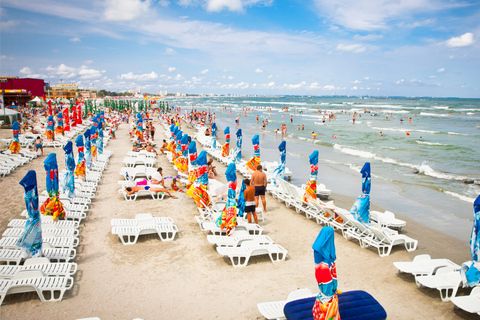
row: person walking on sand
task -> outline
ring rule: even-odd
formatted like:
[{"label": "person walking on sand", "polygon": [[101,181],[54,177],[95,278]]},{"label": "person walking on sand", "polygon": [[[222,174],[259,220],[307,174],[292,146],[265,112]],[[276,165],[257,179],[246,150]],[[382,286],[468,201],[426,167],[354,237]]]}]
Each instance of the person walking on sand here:
[{"label": "person walking on sand", "polygon": [[255,197],[256,209],[259,205],[259,198],[260,196],[262,203],[265,214],[267,212],[266,207],[265,193],[267,185],[267,179],[266,175],[262,170],[262,166],[258,164],[257,168],[257,172],[256,170],[251,176],[251,183],[255,188]]}]

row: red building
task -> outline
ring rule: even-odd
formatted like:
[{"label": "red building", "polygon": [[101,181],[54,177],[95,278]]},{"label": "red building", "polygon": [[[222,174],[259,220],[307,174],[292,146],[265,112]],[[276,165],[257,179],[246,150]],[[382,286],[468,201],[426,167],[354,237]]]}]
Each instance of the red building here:
[{"label": "red building", "polygon": [[0,90],[5,90],[4,97],[5,105],[18,104],[23,104],[36,96],[42,97],[45,95],[46,85],[45,81],[42,79],[36,79],[26,78],[20,79],[17,77],[0,77]]}]

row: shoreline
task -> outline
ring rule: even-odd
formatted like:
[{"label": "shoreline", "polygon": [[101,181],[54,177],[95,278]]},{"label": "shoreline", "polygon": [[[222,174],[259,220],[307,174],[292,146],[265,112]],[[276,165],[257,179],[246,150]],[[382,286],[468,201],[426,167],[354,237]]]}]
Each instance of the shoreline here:
[{"label": "shoreline", "polygon": [[[311,247],[321,227],[267,195],[268,212],[262,225],[264,233],[288,250],[286,261],[273,264],[268,257],[253,257],[245,268],[233,268],[229,259],[220,256],[206,238],[206,233],[201,231],[193,216],[199,214],[193,200],[184,193],[175,193],[179,199],[166,198],[160,201],[145,197],[128,203],[117,193],[120,167],[131,146],[128,136],[128,125],[121,124],[116,134],[117,140],[111,140],[106,149],[114,151],[80,231],[81,237],[77,255],[74,260],[78,265],[74,288],[66,292],[63,301],[55,303],[42,303],[35,293],[8,295],[0,309],[1,319],[74,319],[94,316],[103,319],[158,319],[159,315],[166,319],[263,319],[255,306],[261,302],[284,300],[288,293],[300,287],[306,287],[314,292],[318,290],[314,275],[313,253]],[[428,253],[434,258],[449,258],[459,264],[467,260],[461,256],[469,256],[468,247],[437,232],[418,228],[419,249],[410,253],[400,246],[395,247],[390,256],[381,259],[374,249],[361,249],[357,242],[345,240],[337,231],[335,237],[339,291],[365,290],[381,303],[387,312],[389,319],[433,318],[438,319],[475,319],[479,317],[453,308],[453,303],[442,303],[436,290],[418,289],[411,276],[398,274],[392,263],[396,261],[411,261],[416,254]],[[134,246],[124,246],[111,232],[110,219],[115,218],[133,218],[136,213],[148,212],[156,216],[171,216],[180,230],[173,242],[161,242],[156,235],[142,236]],[[43,162],[49,152],[56,152],[60,171],[65,167],[62,149],[45,148],[44,157],[32,160],[29,164],[0,179],[3,196],[0,200],[0,232],[4,231],[9,220],[18,217],[24,208],[22,187],[18,183],[29,169],[36,169],[39,193],[45,189]],[[176,172],[164,156],[158,155],[156,167],[163,166],[165,176],[171,176]],[[353,199],[336,194],[332,196],[339,206],[346,207]],[[417,235],[415,224],[408,221],[405,231],[413,238]],[[157,123],[156,142],[166,138],[162,126]],[[215,161],[221,175],[220,180],[225,183],[225,166]],[[460,294],[466,294],[469,290],[460,289]],[[194,132],[190,129],[185,129],[190,136]],[[197,143],[198,153],[203,149]]]}]

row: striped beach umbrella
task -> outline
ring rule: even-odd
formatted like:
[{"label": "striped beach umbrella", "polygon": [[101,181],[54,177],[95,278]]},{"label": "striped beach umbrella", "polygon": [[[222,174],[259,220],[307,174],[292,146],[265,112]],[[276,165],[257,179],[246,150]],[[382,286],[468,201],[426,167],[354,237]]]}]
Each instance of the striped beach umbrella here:
[{"label": "striped beach umbrella", "polygon": [[474,210],[473,225],[471,234],[470,245],[470,250],[472,261],[469,261],[462,264],[461,271],[464,286],[475,287],[480,283],[480,241],[480,194],[473,203]]},{"label": "striped beach umbrella", "polygon": [[253,149],[254,149],[253,156],[246,164],[247,168],[253,171],[255,171],[257,170],[257,166],[260,165],[260,152],[259,139],[259,135],[255,135],[252,139]]},{"label": "striped beach umbrella", "polygon": [[50,153],[44,162],[44,166],[46,173],[46,188],[49,196],[40,209],[44,215],[49,215],[53,216],[53,220],[65,217],[65,211],[62,204],[59,199],[59,186],[58,165],[55,153]]},{"label": "striped beach umbrella", "polygon": [[276,168],[274,170],[272,177],[275,185],[277,185],[276,179],[284,179],[285,175],[286,154],[286,141],[282,141],[278,148],[278,149],[280,153],[280,165]]},{"label": "striped beach umbrella", "polygon": [[362,195],[357,198],[355,202],[350,211],[351,214],[360,222],[365,224],[370,223],[369,213],[370,207],[370,200],[371,178],[371,174],[370,163],[366,162],[361,170],[362,178]]},{"label": "striped beach umbrella", "polygon": [[81,179],[84,180],[85,176],[85,159],[84,148],[85,150],[83,135],[80,135],[76,138],[75,143],[77,148],[78,156],[77,163],[75,169],[75,176],[76,176]]},{"label": "striped beach umbrella", "polygon": [[186,193],[195,201],[196,205],[200,208],[204,208],[209,206],[211,201],[209,196],[207,192],[208,188],[208,183],[207,160],[207,154],[205,150],[200,152],[197,158],[197,163],[198,167],[197,172],[197,178],[195,181],[187,191]]},{"label": "striped beach umbrella", "polygon": [[322,228],[313,245],[315,266],[315,275],[319,289],[319,293],[316,298],[314,306],[312,311],[314,320],[331,320],[340,319],[340,315],[338,305],[337,289],[336,258],[334,239],[334,231],[332,227],[327,226]]},{"label": "striped beach umbrella", "polygon": [[224,129],[225,138],[226,142],[222,147],[222,157],[226,157],[229,155],[230,149],[230,130],[228,126]]},{"label": "striped beach umbrella", "polygon": [[37,184],[36,173],[34,170],[30,170],[19,183],[24,189],[24,198],[26,207],[28,214],[28,218],[26,222],[24,231],[22,235],[16,243],[16,246],[20,247],[24,258],[38,257],[42,257],[42,242],[41,221],[40,217]]},{"label": "striped beach umbrella", "polygon": [[231,235],[235,230],[237,223],[236,197],[236,183],[237,179],[236,174],[236,166],[233,162],[228,165],[225,175],[227,179],[228,188],[227,199],[226,204],[222,212],[221,216],[217,219],[217,224],[222,230],[225,229],[227,233],[227,235]]},{"label": "striped beach umbrella", "polygon": [[73,143],[69,140],[63,148],[65,152],[65,160],[66,172],[64,175],[62,182],[62,186],[64,191],[68,196],[70,198],[75,198],[74,170],[75,172],[75,161],[73,153]]},{"label": "striped beach umbrella", "polygon": [[238,129],[236,133],[236,149],[234,150],[235,156],[235,162],[238,163],[241,161],[241,157],[242,139],[242,130],[240,129]]},{"label": "striped beach umbrella", "polygon": [[317,192],[317,188],[318,166],[318,151],[316,150],[314,151],[313,151],[309,158],[311,174],[310,173],[310,178],[306,185],[303,200],[307,202],[311,200],[315,201],[317,198],[316,194]]},{"label": "striped beach umbrella", "polygon": [[20,126],[18,122],[16,121],[14,121],[12,125],[13,137],[13,139],[9,147],[9,151],[10,150],[12,154],[18,154],[18,151],[19,153],[21,147],[20,146],[19,140]]}]

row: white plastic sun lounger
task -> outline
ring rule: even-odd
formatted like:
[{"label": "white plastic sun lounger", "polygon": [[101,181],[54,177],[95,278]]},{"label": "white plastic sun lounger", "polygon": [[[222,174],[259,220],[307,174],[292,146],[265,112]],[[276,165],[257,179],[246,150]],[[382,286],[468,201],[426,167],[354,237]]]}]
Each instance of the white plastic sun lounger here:
[{"label": "white plastic sun lounger", "polygon": [[136,201],[137,197],[139,196],[143,196],[147,195],[152,197],[152,199],[157,200],[162,200],[164,197],[164,192],[161,192],[155,193],[149,190],[140,190],[130,195],[123,189],[119,189],[118,192],[124,196],[125,201]]},{"label": "white plastic sun lounger", "polygon": [[[51,301],[61,301],[66,290],[70,290],[73,286],[74,282],[72,277],[66,276],[55,277],[47,276],[41,271],[37,270],[31,270],[29,271],[22,271],[18,273],[11,279],[4,279],[0,280],[0,306],[3,302],[6,295],[10,294],[36,291],[39,297],[42,302]],[[44,293],[50,293],[47,295]]]},{"label": "white plastic sun lounger", "polygon": [[175,236],[178,231],[178,227],[176,225],[172,224],[159,225],[151,221],[146,220],[138,222],[137,226],[120,226],[112,227],[112,234],[118,235],[121,241],[125,245],[132,245],[136,243],[140,235],[154,234],[157,233],[162,241],[170,241],[174,240]]},{"label": "white plastic sun lounger", "polygon": [[128,167],[134,167],[137,165],[143,165],[147,167],[152,167],[155,165],[156,161],[156,159],[143,156],[140,156],[136,157],[126,157],[123,161],[124,164]]},{"label": "white plastic sun lounger", "polygon": [[455,306],[456,307],[471,313],[476,313],[480,314],[480,287],[474,287],[471,292],[469,296],[463,296],[453,297],[450,299],[451,301]]},{"label": "white plastic sun lounger", "polygon": [[[53,216],[52,219],[48,219],[49,217],[45,215],[43,219],[42,217],[42,229],[45,225],[45,227],[50,228],[55,228],[78,229],[79,225],[79,221],[71,221],[63,220],[53,221]],[[9,222],[8,227],[13,228],[24,229],[27,221],[26,219],[13,219]]]},{"label": "white plastic sun lounger", "polygon": [[[78,237],[79,233],[79,230],[74,228],[57,228],[52,224],[41,224],[41,228],[42,232],[47,232],[55,236],[56,237]],[[20,228],[7,228],[2,235],[2,237],[18,237],[22,236],[24,231]]]},{"label": "white plastic sun lounger", "polygon": [[288,251],[278,244],[274,244],[262,245],[257,242],[252,240],[243,242],[240,247],[217,247],[216,249],[219,254],[229,257],[232,263],[233,267],[245,267],[248,263],[250,257],[259,255],[263,255],[268,254],[272,262],[277,262],[284,261],[288,252]]},{"label": "white plastic sun lounger", "polygon": [[[65,220],[81,222],[80,221],[86,218],[86,214],[85,212],[81,212],[71,211],[66,208],[64,208],[65,210]],[[51,220],[54,218],[51,216],[46,216],[42,214],[39,214],[43,224],[44,219],[45,220]],[[28,215],[28,213],[24,212],[22,212],[21,216],[27,217]]]},{"label": "white plastic sun lounger", "polygon": [[111,225],[112,227],[121,226],[137,226],[139,222],[144,221],[151,221],[152,223],[159,224],[174,224],[174,220],[170,217],[154,217],[149,213],[143,213],[141,214],[137,214],[134,219],[112,219],[111,221]]},{"label": "white plastic sun lounger", "polygon": [[269,320],[282,319],[286,319],[283,311],[286,304],[291,301],[317,296],[314,294],[307,288],[302,288],[291,292],[288,296],[287,300],[281,301],[266,302],[257,304],[257,307],[262,316]]},{"label": "white plastic sun lounger", "polygon": [[368,229],[372,232],[373,236],[371,236],[360,239],[361,247],[366,247],[371,246],[377,248],[379,253],[380,257],[385,257],[389,255],[394,245],[398,245],[403,244],[408,252],[416,250],[418,243],[418,241],[409,237],[405,235],[395,234],[390,233],[384,229],[379,229],[375,227],[372,227]]},{"label": "white plastic sun lounger", "polygon": [[232,236],[228,236],[224,235],[220,236],[214,235],[207,235],[207,241],[212,244],[214,244],[218,247],[235,247],[240,246],[243,242],[248,241],[254,241],[262,245],[269,244],[273,244],[274,241],[269,237],[264,235],[250,235],[247,231],[241,230],[236,230]]},{"label": "white plastic sun lounger", "polygon": [[[76,249],[71,249],[53,248],[47,243],[42,243],[42,255],[47,258],[52,262],[56,261],[59,262],[68,262],[75,258],[76,254]],[[3,261],[10,265],[10,264],[17,265],[24,259],[22,252],[19,248],[14,250],[10,249],[0,249],[0,261]]]},{"label": "white plastic sun lounger", "polygon": [[[54,248],[60,248],[71,249],[78,246],[79,242],[79,239],[74,237],[51,237],[44,232],[42,235],[43,243],[47,243]],[[0,239],[0,247],[4,249],[17,249],[16,243],[20,237],[4,237]]]},{"label": "white plastic sun lounger", "polygon": [[398,272],[405,273],[409,273],[415,276],[415,277],[435,274],[439,268],[446,267],[452,267],[456,270],[460,270],[461,266],[456,264],[448,259],[431,259],[430,255],[426,254],[418,255],[412,261],[404,262],[394,262],[393,264],[398,270]]},{"label": "white plastic sun lounger", "polygon": [[0,278],[7,279],[12,278],[21,271],[38,270],[42,271],[45,275],[50,276],[72,276],[76,273],[77,269],[77,263],[60,263],[56,262],[54,263],[50,262],[48,258],[44,257],[40,257],[38,258],[34,258],[26,259],[23,265],[0,265]]},{"label": "white plastic sun lounger", "polygon": [[415,278],[417,285],[434,289],[437,289],[440,293],[441,300],[445,302],[449,300],[456,295],[458,289],[462,284],[462,280],[461,276],[460,271],[452,267],[445,267],[438,269],[435,275],[418,276]]},{"label": "white plastic sun lounger", "polygon": [[[242,229],[247,231],[251,234],[257,235],[261,235],[263,231],[263,228],[256,224],[251,224],[243,222],[240,219],[237,223],[236,231],[237,230],[242,230]],[[210,221],[206,221],[202,223],[202,231],[209,231],[214,235],[219,235],[226,234],[226,229],[221,229],[217,226],[215,222]]]},{"label": "white plastic sun lounger", "polygon": [[371,220],[377,222],[380,226],[385,227],[396,229],[400,229],[406,225],[406,222],[402,220],[395,218],[395,214],[389,211],[385,211],[384,213],[372,210],[371,212],[370,210],[370,216]]}]

